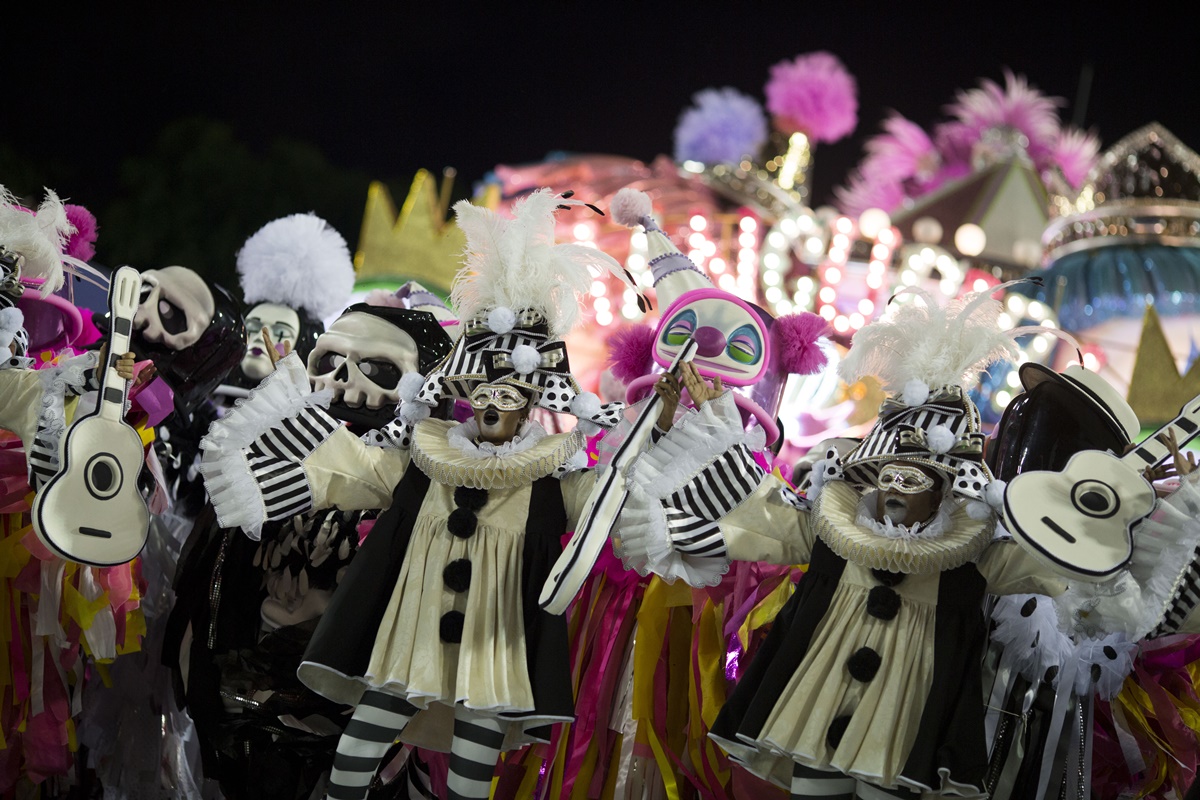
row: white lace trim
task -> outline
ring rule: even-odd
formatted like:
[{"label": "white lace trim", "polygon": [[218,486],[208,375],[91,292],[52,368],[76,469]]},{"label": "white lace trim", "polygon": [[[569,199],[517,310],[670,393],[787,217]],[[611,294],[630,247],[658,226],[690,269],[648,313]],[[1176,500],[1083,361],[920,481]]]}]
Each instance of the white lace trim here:
[{"label": "white lace trim", "polygon": [[535,446],[548,435],[544,428],[534,420],[527,421],[512,439],[500,445],[484,441],[480,442],[474,440],[479,435],[478,423],[473,419],[469,419],[451,428],[446,434],[447,440],[452,446],[468,457],[481,459],[503,457],[526,451]]},{"label": "white lace trim", "polygon": [[933,519],[926,522],[917,522],[910,526],[895,523],[890,519],[878,520],[874,518],[877,490],[873,490],[862,497],[858,503],[856,522],[860,527],[866,528],[881,536],[891,539],[932,539],[941,536],[948,528],[951,523],[950,509],[956,502],[948,494],[939,507]]},{"label": "white lace trim", "polygon": [[259,540],[267,512],[261,491],[251,471],[244,451],[257,439],[284,420],[293,417],[309,406],[327,407],[331,397],[329,390],[315,393],[310,391],[307,370],[294,352],[279,361],[275,370],[244,398],[237,401],[232,409],[214,423],[199,445],[204,456],[199,467],[220,525],[227,528],[242,528],[252,539]]},{"label": "white lace trim", "polygon": [[[95,368],[98,362],[98,352],[91,351],[64,359],[60,364],[38,370],[37,375],[42,388],[41,404],[38,413],[36,438],[41,441],[52,458],[52,465],[56,471],[59,464],[60,441],[66,430],[65,397],[68,389],[81,390],[86,384],[86,371]],[[79,394],[79,390],[72,393]]]},{"label": "white lace trim", "polygon": [[730,391],[702,405],[699,409],[685,415],[652,448],[638,456],[628,469],[628,481],[639,483],[650,497],[661,499],[667,497],[694,478],[718,456],[739,444],[745,444],[753,450],[753,443],[762,440],[763,434],[748,434],[742,426],[741,417]]}]

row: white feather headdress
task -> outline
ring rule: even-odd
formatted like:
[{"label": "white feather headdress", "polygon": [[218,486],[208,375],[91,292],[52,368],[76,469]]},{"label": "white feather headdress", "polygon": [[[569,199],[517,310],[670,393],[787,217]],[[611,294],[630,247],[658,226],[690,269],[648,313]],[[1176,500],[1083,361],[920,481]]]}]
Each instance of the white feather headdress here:
[{"label": "white feather headdress", "polygon": [[67,218],[63,203],[53,190],[46,189],[45,198],[35,213],[23,208],[7,188],[0,186],[0,247],[21,256],[23,261],[21,272],[22,277],[42,279],[41,294],[46,295],[61,287],[64,281],[63,252],[68,239],[75,229]]},{"label": "white feather headdress", "polygon": [[355,279],[353,263],[347,244],[343,237],[323,219],[310,213],[292,215],[269,222],[247,240],[237,255],[237,267],[245,301],[249,304],[274,303],[305,311],[311,317],[323,320],[341,311],[349,302]]},{"label": "white feather headdress", "polygon": [[616,260],[595,248],[574,244],[556,244],[554,214],[559,206],[586,205],[580,201],[568,199],[547,189],[541,189],[513,205],[513,219],[504,218],[492,210],[461,201],[454,206],[458,224],[467,238],[463,267],[456,276],[450,298],[460,319],[465,321],[491,308],[532,309],[546,318],[551,337],[564,336],[575,324],[579,315],[579,296],[589,289],[595,276],[610,272],[629,285],[629,280]]},{"label": "white feather headdress", "polygon": [[969,387],[986,366],[1001,359],[1015,360],[1017,355],[1015,337],[1031,332],[1046,332],[1041,328],[1020,328],[1004,330],[998,322],[1004,306],[991,296],[1007,284],[952,300],[944,308],[929,293],[914,287],[903,289],[896,294],[914,294],[913,302],[892,305],[887,314],[855,333],[849,353],[839,364],[839,375],[849,383],[868,375],[876,377],[888,392],[902,392],[910,381],[918,381],[931,388],[952,385]]}]

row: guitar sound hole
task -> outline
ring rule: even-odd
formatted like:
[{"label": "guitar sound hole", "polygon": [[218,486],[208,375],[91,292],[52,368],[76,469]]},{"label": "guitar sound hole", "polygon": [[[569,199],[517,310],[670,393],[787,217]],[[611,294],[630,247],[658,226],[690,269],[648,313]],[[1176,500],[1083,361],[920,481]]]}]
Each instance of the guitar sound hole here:
[{"label": "guitar sound hole", "polygon": [[85,487],[92,496],[99,500],[106,500],[116,494],[120,490],[123,478],[120,464],[112,454],[103,452],[95,455],[88,461],[83,471]]},{"label": "guitar sound hole", "polygon": [[1097,480],[1092,479],[1078,482],[1072,488],[1071,496],[1072,502],[1079,511],[1087,516],[1095,518],[1108,518],[1114,516],[1120,508],[1120,498],[1114,489],[1109,485]]},{"label": "guitar sound hole", "polygon": [[92,473],[92,483],[96,490],[102,493],[106,491],[111,487],[114,476],[111,468],[106,462],[99,462],[94,465]]}]

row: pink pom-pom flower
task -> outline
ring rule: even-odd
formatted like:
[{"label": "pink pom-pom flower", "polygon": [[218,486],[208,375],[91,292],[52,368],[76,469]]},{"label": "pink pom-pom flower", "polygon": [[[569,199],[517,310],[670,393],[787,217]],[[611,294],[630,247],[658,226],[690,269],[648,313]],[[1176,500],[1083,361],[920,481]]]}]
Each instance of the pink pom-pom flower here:
[{"label": "pink pom-pom flower", "polygon": [[637,378],[649,374],[653,365],[653,350],[655,339],[655,330],[648,326],[628,326],[617,331],[609,337],[608,342],[610,362],[614,376],[627,385]]},{"label": "pink pom-pom flower", "polygon": [[815,142],[834,142],[850,134],[857,124],[857,83],[838,58],[830,53],[820,51],[799,56],[793,60],[780,62],[771,68],[771,76],[765,87],[768,111],[773,115],[775,126],[786,133],[803,132]]},{"label": "pink pom-pom flower", "polygon": [[778,368],[783,373],[806,375],[818,372],[827,365],[827,357],[817,340],[829,332],[828,322],[818,315],[806,312],[799,314],[789,314],[777,318],[771,328],[772,342]]},{"label": "pink pom-pom flower", "polygon": [[94,245],[98,237],[98,224],[94,215],[86,208],[80,205],[72,204],[64,204],[64,210],[67,218],[75,230],[68,238],[63,251],[65,255],[84,261],[90,261],[95,255],[95,249]]}]

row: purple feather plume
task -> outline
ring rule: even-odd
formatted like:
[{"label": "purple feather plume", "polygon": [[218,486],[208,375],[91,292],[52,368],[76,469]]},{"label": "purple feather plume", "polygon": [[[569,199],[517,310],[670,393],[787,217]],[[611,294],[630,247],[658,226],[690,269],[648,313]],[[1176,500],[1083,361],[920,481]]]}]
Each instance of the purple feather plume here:
[{"label": "purple feather plume", "polygon": [[94,244],[98,237],[98,224],[94,215],[84,206],[73,204],[64,204],[64,210],[67,218],[76,231],[68,238],[64,250],[64,254],[86,262],[91,260],[95,255],[95,249]]},{"label": "purple feather plume", "polygon": [[827,321],[818,315],[805,312],[800,314],[789,314],[777,318],[771,328],[771,334],[777,368],[779,372],[805,375],[817,373],[827,365],[827,356],[818,343],[819,338],[829,333],[829,327]]},{"label": "purple feather plume", "polygon": [[768,109],[773,116],[775,125],[786,133],[799,131],[808,135],[814,142],[834,142],[850,134],[857,124],[857,83],[837,57],[827,52],[819,51],[798,56],[792,61],[783,61],[771,67],[771,76],[765,87]]},{"label": "purple feather plume", "polygon": [[644,325],[637,325],[622,328],[613,333],[608,340],[610,360],[614,376],[627,384],[637,378],[648,374],[653,366],[653,349],[655,338],[655,328]]},{"label": "purple feather plume", "polygon": [[767,121],[761,106],[754,98],[727,87],[720,89],[706,89],[693,95],[694,106],[689,108],[681,115],[675,131],[675,161],[693,160],[711,164],[721,163],[734,164],[749,156],[756,156],[767,139]]}]

